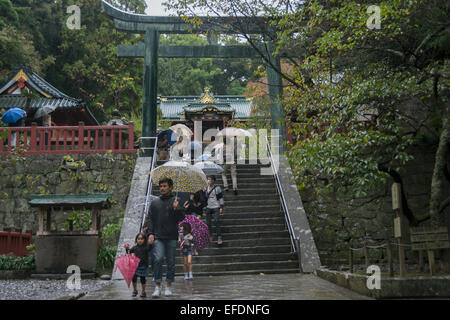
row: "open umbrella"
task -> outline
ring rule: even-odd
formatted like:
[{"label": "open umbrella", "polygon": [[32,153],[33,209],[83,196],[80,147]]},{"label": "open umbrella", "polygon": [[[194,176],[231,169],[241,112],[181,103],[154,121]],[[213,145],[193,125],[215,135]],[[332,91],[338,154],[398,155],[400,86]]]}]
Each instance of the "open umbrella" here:
[{"label": "open umbrella", "polygon": [[176,138],[176,134],[175,136],[174,132],[170,129],[162,131],[158,134],[158,140],[161,140],[164,134],[167,134],[168,136],[168,141],[169,145],[172,145],[176,143],[177,139]]},{"label": "open umbrella", "polygon": [[189,148],[192,150],[198,149],[202,150],[203,146],[203,144],[201,142],[197,141],[192,141],[191,143],[190,141]]},{"label": "open umbrella", "polygon": [[124,254],[120,256],[115,260],[116,265],[115,272],[114,270],[115,273],[118,267],[125,280],[129,288],[133,277],[138,267],[140,260],[141,259],[137,258],[134,254],[130,254],[126,255]]},{"label": "open umbrella", "polygon": [[203,161],[208,160],[213,156],[210,154],[203,154],[195,160],[199,161]]},{"label": "open umbrella", "polygon": [[6,124],[10,124],[15,123],[19,120],[23,118],[25,115],[25,111],[19,108],[11,108],[4,113],[2,117],[2,121]]},{"label": "open umbrella", "polygon": [[220,166],[211,161],[207,161],[203,162],[199,162],[193,165],[196,167],[200,169],[207,175],[217,175],[222,173],[223,172],[223,168]]},{"label": "open umbrella", "polygon": [[180,192],[187,192],[194,193],[202,189],[207,186],[207,180],[206,176],[203,171],[194,166],[187,162],[181,161],[170,161],[154,169],[151,173],[152,182],[157,185],[162,178],[169,178],[173,180],[174,184],[173,191]]},{"label": "open umbrella", "polygon": [[205,223],[193,215],[186,215],[183,221],[179,222],[179,233],[181,233],[181,224],[188,222],[191,226],[191,234],[193,235],[195,244],[194,248],[198,250],[202,250],[208,246],[210,242],[210,235],[208,227]]},{"label": "open umbrella", "polygon": [[181,135],[185,136],[189,136],[189,137],[193,135],[193,133],[186,125],[182,124],[177,124],[175,125],[170,127],[171,130],[179,135],[181,132]]},{"label": "open umbrella", "polygon": [[49,114],[56,110],[56,105],[45,105],[41,107],[36,111],[36,112],[34,116],[35,119],[37,119]]},{"label": "open umbrella", "polygon": [[218,137],[223,136],[231,136],[235,137],[239,136],[252,137],[252,134],[248,131],[243,129],[231,127],[221,130],[216,136]]}]

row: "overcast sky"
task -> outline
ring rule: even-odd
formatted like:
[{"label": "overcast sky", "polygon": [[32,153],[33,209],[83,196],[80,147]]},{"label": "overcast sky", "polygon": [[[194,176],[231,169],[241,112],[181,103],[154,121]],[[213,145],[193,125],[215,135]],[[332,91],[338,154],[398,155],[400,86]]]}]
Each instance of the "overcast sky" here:
[{"label": "overcast sky", "polygon": [[162,4],[165,0],[146,0],[147,5],[147,9],[146,12],[148,15],[157,16],[167,16],[170,14],[167,12],[165,12],[163,7]]}]

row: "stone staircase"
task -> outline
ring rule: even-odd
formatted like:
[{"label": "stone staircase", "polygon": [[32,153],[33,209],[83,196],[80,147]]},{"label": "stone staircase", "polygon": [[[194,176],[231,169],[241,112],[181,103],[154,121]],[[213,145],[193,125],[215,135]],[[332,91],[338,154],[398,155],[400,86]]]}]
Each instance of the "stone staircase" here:
[{"label": "stone staircase", "polygon": [[[221,221],[223,241],[223,245],[219,247],[216,242],[211,243],[209,247],[201,251],[198,256],[193,256],[193,268],[194,276],[205,275],[216,275],[274,273],[295,273],[299,271],[297,254],[292,253],[289,233],[285,225],[284,215],[280,208],[280,201],[277,193],[275,181],[273,176],[260,176],[261,165],[246,165],[237,165],[237,172],[239,193],[236,197],[232,191],[224,192],[225,208]],[[183,261],[178,248],[176,263],[176,275],[183,275]],[[223,182],[220,174],[216,182],[223,190]],[[158,186],[153,186],[153,195],[159,194]],[[228,171],[228,182],[231,190],[231,173]],[[215,225],[213,231],[215,236]]]}]

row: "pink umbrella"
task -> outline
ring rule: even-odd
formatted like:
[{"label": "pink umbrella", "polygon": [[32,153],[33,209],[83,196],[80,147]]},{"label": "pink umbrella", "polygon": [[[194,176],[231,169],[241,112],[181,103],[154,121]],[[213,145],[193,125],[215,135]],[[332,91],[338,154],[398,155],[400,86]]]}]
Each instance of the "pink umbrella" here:
[{"label": "pink umbrella", "polygon": [[191,225],[191,232],[194,238],[195,249],[201,250],[208,246],[210,242],[210,235],[208,227],[206,224],[195,216],[191,215],[186,215],[184,220],[179,223],[179,232],[181,232],[181,224],[186,222]]},{"label": "pink umbrella", "polygon": [[115,273],[118,267],[125,280],[129,288],[133,277],[138,267],[140,260],[139,258],[138,258],[133,254],[126,255],[124,254],[120,256],[115,260],[116,265],[115,272],[114,270]]}]

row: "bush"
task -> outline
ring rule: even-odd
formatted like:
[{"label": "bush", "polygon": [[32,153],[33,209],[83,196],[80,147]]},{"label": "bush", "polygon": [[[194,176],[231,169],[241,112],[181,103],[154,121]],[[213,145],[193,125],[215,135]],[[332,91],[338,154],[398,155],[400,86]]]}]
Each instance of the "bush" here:
[{"label": "bush", "polygon": [[0,255],[0,270],[31,270],[35,268],[35,258],[34,254],[30,254],[22,257],[17,257],[10,255]]},{"label": "bush", "polygon": [[99,248],[99,250],[97,260],[97,268],[102,269],[112,268],[114,265],[117,247],[115,246],[103,246]]}]

